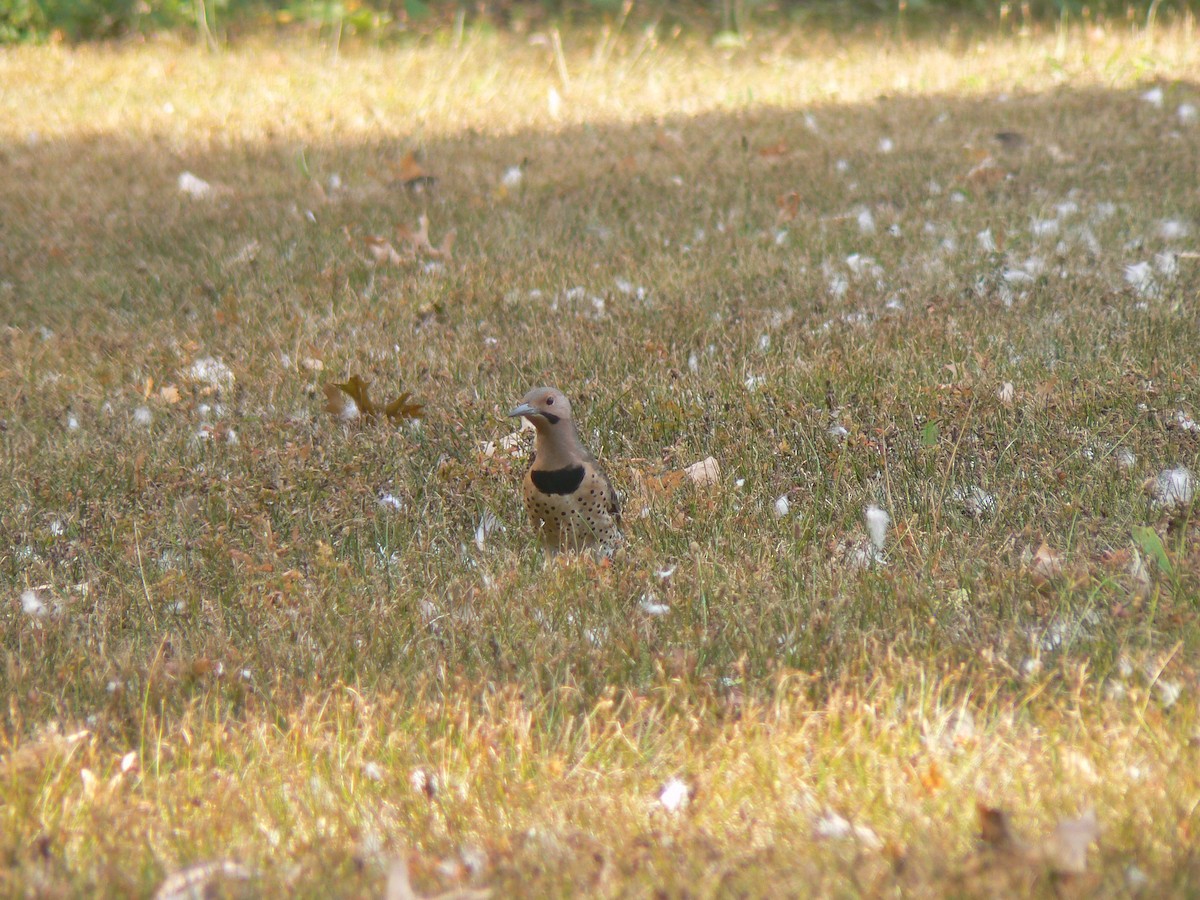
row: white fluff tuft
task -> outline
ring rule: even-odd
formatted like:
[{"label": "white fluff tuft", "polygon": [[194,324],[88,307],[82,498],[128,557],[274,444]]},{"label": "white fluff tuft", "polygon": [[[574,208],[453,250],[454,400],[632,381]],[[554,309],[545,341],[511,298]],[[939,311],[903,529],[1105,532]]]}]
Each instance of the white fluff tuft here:
[{"label": "white fluff tuft", "polygon": [[890,515],[880,507],[872,505],[865,510],[865,517],[868,533],[872,544],[879,552],[884,549],[887,533],[890,523]]},{"label": "white fluff tuft", "polygon": [[690,799],[690,789],[686,783],[677,777],[673,777],[666,782],[659,795],[659,802],[669,813],[677,813],[686,808]]}]

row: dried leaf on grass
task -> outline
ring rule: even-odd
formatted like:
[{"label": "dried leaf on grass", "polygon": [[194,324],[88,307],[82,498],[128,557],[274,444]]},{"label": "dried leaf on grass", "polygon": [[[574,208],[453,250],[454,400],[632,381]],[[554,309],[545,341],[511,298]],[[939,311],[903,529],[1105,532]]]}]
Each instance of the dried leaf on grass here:
[{"label": "dried leaf on grass", "polygon": [[[515,459],[523,459],[529,455],[530,447],[530,441],[521,433],[526,429],[522,428],[494,441],[486,441],[480,442],[479,447],[481,458],[490,459],[497,457]],[[523,419],[523,424],[529,421]]]},{"label": "dried leaf on grass", "polygon": [[371,423],[383,416],[396,423],[424,417],[423,404],[412,402],[411,393],[405,392],[385,405],[377,405],[369,396],[369,382],[354,374],[348,381],[341,383],[328,383],[322,387],[327,399],[325,410],[338,418],[347,421],[362,417]]},{"label": "dried leaf on grass", "polygon": [[223,881],[248,881],[254,877],[253,871],[238,863],[226,859],[195,864],[170,875],[160,886],[154,895],[154,900],[187,900],[194,897],[225,896],[230,892],[220,890],[219,883]]},{"label": "dried leaf on grass", "polygon": [[765,160],[772,161],[780,160],[789,154],[789,147],[785,141],[781,140],[775,144],[764,146],[758,150],[758,155]]},{"label": "dried leaf on grass", "polygon": [[685,484],[690,483],[698,488],[708,488],[720,483],[720,466],[718,461],[712,456],[681,469],[644,477],[644,485],[651,495],[670,494]]},{"label": "dried leaf on grass", "polygon": [[1053,831],[1043,840],[1039,849],[1042,860],[1057,874],[1077,875],[1086,872],[1088,847],[1099,837],[1099,825],[1094,809],[1088,809],[1079,818],[1060,821]]},{"label": "dried leaf on grass", "polygon": [[980,825],[980,840],[983,845],[995,851],[1004,852],[1015,851],[1018,845],[1009,822],[1008,814],[1001,809],[989,807],[979,802],[977,809]]},{"label": "dried leaf on grass", "polygon": [[1177,512],[1186,510],[1191,504],[1196,494],[1195,481],[1189,469],[1182,466],[1160,472],[1157,476],[1146,480],[1143,484],[1143,490],[1151,497],[1153,506],[1162,512]]},{"label": "dried leaf on grass", "polygon": [[680,487],[684,482],[687,476],[683,471],[670,471],[657,475],[647,476],[645,480],[646,487],[651,495],[668,494]]},{"label": "dried leaf on grass", "polygon": [[254,263],[257,259],[261,251],[261,245],[259,241],[255,239],[245,244],[237,253],[227,259],[227,265],[232,266],[250,264]]},{"label": "dried leaf on grass", "polygon": [[1062,555],[1050,548],[1044,540],[1031,558],[1028,567],[1036,583],[1043,584],[1052,580],[1062,575],[1064,571],[1064,561]]},{"label": "dried leaf on grass", "polygon": [[399,265],[422,258],[449,262],[453,260],[453,247],[456,237],[456,229],[451,229],[444,233],[439,244],[434,246],[429,238],[428,227],[428,218],[422,214],[415,230],[405,225],[397,225],[396,230],[396,240],[401,249],[397,250],[395,245],[386,238],[376,235],[368,235],[363,240],[374,265]]},{"label": "dried leaf on grass", "polygon": [[491,896],[490,889],[460,889],[423,897],[415,892],[411,884],[407,862],[402,859],[396,859],[389,868],[385,896],[385,900],[485,900]]},{"label": "dried leaf on grass", "polygon": [[409,151],[400,161],[396,169],[397,180],[404,186],[411,189],[418,189],[426,187],[432,187],[438,179],[428,171],[418,162],[415,152]]},{"label": "dried leaf on grass", "polygon": [[[715,458],[710,457],[681,469],[661,470],[654,474],[636,468],[632,471],[637,483],[636,499],[628,500],[625,511],[640,509],[640,515],[648,515],[651,504],[660,499],[670,498],[686,485],[691,485],[699,493],[706,493],[720,484],[720,465]],[[685,514],[680,510],[676,517],[680,525],[687,520]]]},{"label": "dried leaf on grass", "polygon": [[309,180],[307,187],[309,200],[316,204],[323,204],[328,202],[328,195],[323,186],[314,178]]},{"label": "dried leaf on grass", "polygon": [[801,198],[796,190],[779,194],[776,199],[777,212],[776,221],[776,227],[792,222],[799,214]]},{"label": "dried leaf on grass", "polygon": [[82,745],[93,737],[92,732],[86,729],[63,734],[58,722],[38,727],[33,735],[13,751],[7,753],[0,761],[0,772],[6,779],[15,778],[36,772],[45,767],[49,758],[62,757],[74,752],[75,747]]},{"label": "dried leaf on grass", "polygon": [[967,172],[966,181],[980,186],[993,186],[1002,182],[1007,179],[1009,173],[1002,168],[989,156],[976,164]]},{"label": "dried leaf on grass", "polygon": [[374,264],[379,265],[399,265],[414,257],[411,252],[406,256],[401,255],[390,242],[380,236],[370,235],[364,238],[364,242]]},{"label": "dried leaf on grass", "polygon": [[655,149],[666,152],[674,152],[686,149],[684,140],[680,132],[675,130],[661,128],[656,131],[652,145]]},{"label": "dried leaf on grass", "polygon": [[1087,849],[1099,836],[1099,824],[1094,810],[1090,808],[1077,818],[1063,820],[1047,835],[1039,841],[1028,842],[1020,838],[1012,829],[1007,812],[977,803],[980,826],[980,841],[985,848],[1027,865],[1045,868],[1054,875],[1082,875],[1087,871]]},{"label": "dried leaf on grass", "polygon": [[691,481],[698,487],[708,487],[718,484],[720,479],[720,463],[712,456],[685,468],[684,472]]},{"label": "dried leaf on grass", "polygon": [[418,226],[415,231],[403,225],[397,226],[396,232],[398,240],[411,246],[414,252],[430,258],[448,261],[452,260],[452,249],[456,236],[456,229],[451,229],[444,234],[439,245],[435,247],[430,240],[428,232],[428,217],[422,214],[418,221]]}]

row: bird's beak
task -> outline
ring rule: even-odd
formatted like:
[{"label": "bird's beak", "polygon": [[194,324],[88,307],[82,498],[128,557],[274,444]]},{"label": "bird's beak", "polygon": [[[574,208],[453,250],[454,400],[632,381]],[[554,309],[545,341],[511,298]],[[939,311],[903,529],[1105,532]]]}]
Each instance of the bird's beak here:
[{"label": "bird's beak", "polygon": [[528,416],[537,414],[537,410],[529,403],[522,403],[510,411],[507,415],[510,417],[517,417]]}]

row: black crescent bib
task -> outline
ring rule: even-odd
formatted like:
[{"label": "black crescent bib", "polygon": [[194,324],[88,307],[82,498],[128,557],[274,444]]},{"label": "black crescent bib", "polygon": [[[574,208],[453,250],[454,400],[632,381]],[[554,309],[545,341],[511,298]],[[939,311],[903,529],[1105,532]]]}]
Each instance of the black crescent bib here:
[{"label": "black crescent bib", "polygon": [[583,465],[578,465],[552,470],[532,470],[530,474],[534,485],[539,491],[545,494],[557,494],[561,495],[572,494],[578,489],[584,478],[585,472]]}]

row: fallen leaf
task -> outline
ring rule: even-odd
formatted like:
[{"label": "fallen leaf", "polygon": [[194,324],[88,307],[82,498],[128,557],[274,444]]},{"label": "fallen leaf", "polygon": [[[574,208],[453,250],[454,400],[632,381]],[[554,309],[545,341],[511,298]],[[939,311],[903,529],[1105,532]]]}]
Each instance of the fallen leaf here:
[{"label": "fallen leaf", "polygon": [[995,850],[1006,852],[1012,852],[1018,849],[1019,843],[1014,836],[1010,826],[1008,814],[999,808],[990,807],[978,802],[976,806],[980,824],[980,841],[985,845]]},{"label": "fallen leaf", "polygon": [[1086,873],[1087,854],[1089,846],[1099,837],[1099,826],[1094,809],[1089,809],[1077,819],[1062,820],[1056,827],[1043,841],[1039,849],[1042,860],[1056,875],[1080,875]]},{"label": "fallen leaf", "polygon": [[969,170],[966,176],[966,180],[971,183],[986,186],[993,186],[1003,181],[1007,178],[1008,173],[994,162],[991,157],[987,157]]},{"label": "fallen leaf", "polygon": [[256,239],[250,241],[246,244],[233,256],[229,258],[228,263],[230,265],[250,264],[255,262],[260,252],[261,248],[260,242]]},{"label": "fallen leaf", "polygon": [[386,900],[485,900],[491,896],[491,889],[459,889],[435,895],[420,896],[412,889],[407,862],[403,859],[395,859],[389,869],[384,896]]},{"label": "fallen leaf", "polygon": [[352,375],[346,382],[333,384],[333,386],[348,395],[355,403],[361,413],[368,416],[378,414],[369,396],[369,383],[357,375]]},{"label": "fallen leaf", "polygon": [[166,385],[159,390],[160,399],[169,404],[174,404],[179,402],[181,398],[178,388],[174,385]]},{"label": "fallen leaf", "polygon": [[1012,831],[1007,813],[1003,810],[976,803],[980,822],[980,840],[985,847],[1030,865],[1044,867],[1057,876],[1083,875],[1086,871],[1087,853],[1089,847],[1099,836],[1099,825],[1094,810],[1090,808],[1078,818],[1063,820],[1041,841],[1032,844],[1023,840]]},{"label": "fallen leaf", "polygon": [[777,195],[776,202],[777,210],[776,227],[792,222],[798,215],[800,208],[800,195],[795,190]]},{"label": "fallen leaf", "polygon": [[720,466],[718,461],[711,456],[685,468],[684,472],[697,487],[706,487],[718,484],[720,479]]},{"label": "fallen leaf", "polygon": [[1044,540],[1033,555],[1029,567],[1036,581],[1045,582],[1059,576],[1063,573],[1063,557],[1051,549]]},{"label": "fallen leaf", "polygon": [[413,188],[433,187],[437,179],[418,162],[414,151],[409,151],[399,162],[397,170],[398,179],[404,187]]},{"label": "fallen leaf", "polygon": [[945,780],[936,761],[930,763],[928,770],[920,775],[920,782],[927,793],[932,794],[944,786]]},{"label": "fallen leaf", "polygon": [[1158,476],[1146,480],[1143,484],[1143,489],[1151,496],[1154,507],[1164,511],[1177,511],[1185,509],[1191,505],[1195,495],[1194,479],[1190,470],[1182,466],[1160,472]]},{"label": "fallen leaf", "polygon": [[646,477],[646,486],[651,494],[664,494],[672,492],[681,486],[687,476],[685,472],[679,471],[673,471],[654,476]]},{"label": "fallen leaf", "polygon": [[981,163],[991,158],[991,153],[985,148],[968,144],[963,147],[966,156],[971,162],[976,164]]},{"label": "fallen leaf", "polygon": [[423,404],[411,402],[411,393],[405,392],[386,405],[383,410],[385,415],[394,422],[406,420],[419,419],[423,417]]},{"label": "fallen leaf", "polygon": [[336,385],[332,383],[328,383],[322,386],[327,399],[325,410],[343,421],[350,421],[359,417],[360,411],[356,402]]},{"label": "fallen leaf", "polygon": [[236,294],[230,291],[222,298],[221,307],[214,311],[214,318],[217,323],[221,325],[235,325],[239,323],[240,319],[240,305]]},{"label": "fallen leaf", "polygon": [[226,891],[220,890],[221,882],[238,881],[247,881],[254,877],[253,871],[238,863],[228,860],[194,864],[173,874],[163,881],[154,895],[154,900],[182,900],[186,898],[225,894],[229,886],[225,885]]},{"label": "fallen leaf", "polygon": [[402,224],[396,227],[396,232],[398,239],[410,245],[417,251],[428,251],[433,249],[429,241],[428,228],[428,217],[422,214],[418,220],[418,225],[415,231],[407,226]]},{"label": "fallen leaf", "polygon": [[414,255],[410,253],[404,257],[396,250],[392,244],[382,237],[374,236],[366,236],[364,241],[374,264],[381,264],[400,265],[407,259],[412,259]]},{"label": "fallen leaf", "polygon": [[653,146],[659,150],[669,152],[680,150],[684,148],[684,141],[679,131],[660,129],[655,134]]},{"label": "fallen leaf", "polygon": [[418,221],[418,228],[414,230],[404,225],[397,226],[396,230],[397,238],[411,247],[414,254],[420,254],[435,259],[452,260],[451,252],[456,236],[456,230],[452,229],[445,233],[440,244],[435,247],[430,240],[428,230],[429,223],[427,216],[421,215]]},{"label": "fallen leaf", "polygon": [[411,402],[411,393],[406,392],[385,405],[379,406],[370,399],[367,381],[356,374],[343,383],[332,383],[322,386],[327,399],[326,411],[345,421],[353,420],[360,415],[371,423],[383,415],[395,423],[423,418],[423,404]]},{"label": "fallen leaf", "polygon": [[776,160],[781,159],[787,155],[789,151],[788,144],[784,141],[780,140],[779,142],[760,148],[757,154],[762,158],[768,160]]}]

